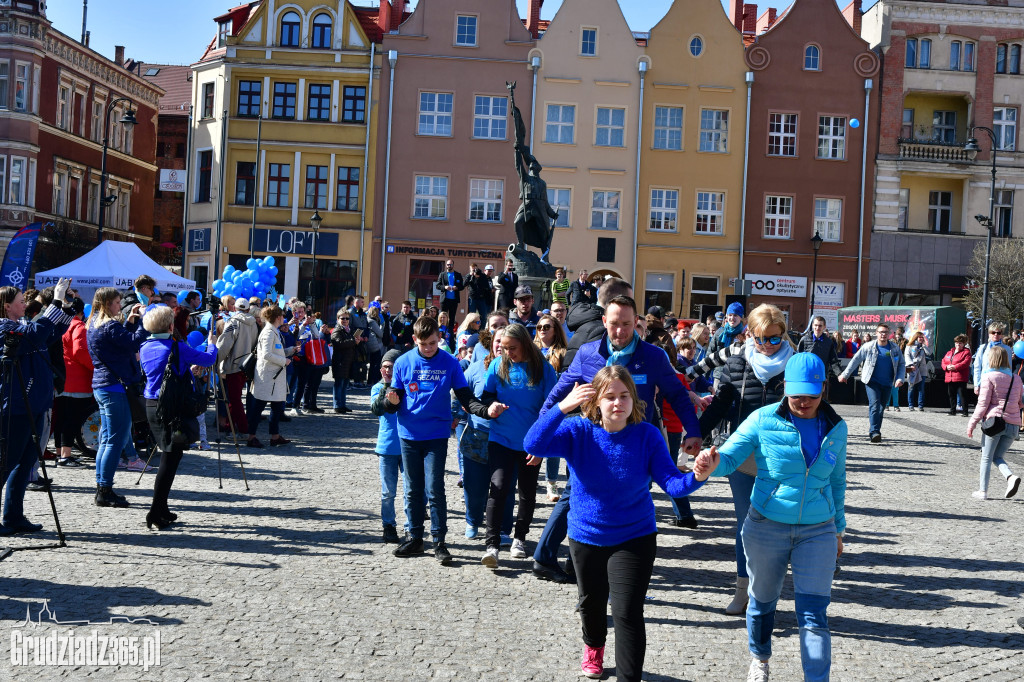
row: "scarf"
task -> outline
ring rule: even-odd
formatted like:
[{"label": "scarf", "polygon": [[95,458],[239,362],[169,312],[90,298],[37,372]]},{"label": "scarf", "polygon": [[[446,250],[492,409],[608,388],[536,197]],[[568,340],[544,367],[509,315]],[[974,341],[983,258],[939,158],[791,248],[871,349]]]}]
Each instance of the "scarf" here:
[{"label": "scarf", "polygon": [[629,344],[621,350],[616,350],[612,345],[610,338],[607,339],[607,345],[609,353],[609,357],[606,366],[618,365],[625,366],[630,362],[631,358],[635,351],[640,340],[639,335],[635,331],[633,337]]},{"label": "scarf", "polygon": [[148,296],[136,290],[135,292],[138,298],[140,303],[144,305],[148,305],[150,300]]},{"label": "scarf", "polygon": [[784,371],[787,362],[793,355],[795,351],[784,335],[780,349],[774,354],[769,356],[757,351],[752,337],[747,339],[744,346],[744,357],[759,381],[763,384]]}]

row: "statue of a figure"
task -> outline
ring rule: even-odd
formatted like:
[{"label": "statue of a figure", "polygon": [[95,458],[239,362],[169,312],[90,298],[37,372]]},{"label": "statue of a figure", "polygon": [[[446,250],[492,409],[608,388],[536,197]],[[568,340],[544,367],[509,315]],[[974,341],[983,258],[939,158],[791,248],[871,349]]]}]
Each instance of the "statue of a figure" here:
[{"label": "statue of a figure", "polygon": [[512,113],[515,126],[515,164],[520,180],[520,197],[522,203],[518,210],[514,223],[517,237],[517,247],[534,246],[542,251],[541,261],[546,264],[554,230],[553,223],[560,214],[549,205],[546,184],[540,177],[541,166],[525,143],[526,130],[521,113],[515,103],[514,94],[516,81],[505,83],[511,95]]}]

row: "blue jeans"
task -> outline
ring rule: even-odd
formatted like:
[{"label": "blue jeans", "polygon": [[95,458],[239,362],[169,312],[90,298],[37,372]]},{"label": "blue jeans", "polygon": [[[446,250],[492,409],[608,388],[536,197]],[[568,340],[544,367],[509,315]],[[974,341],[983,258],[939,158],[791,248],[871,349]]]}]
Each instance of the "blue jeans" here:
[{"label": "blue jeans", "polygon": [[991,466],[994,462],[1004,478],[1009,478],[1013,473],[1006,463],[1003,457],[1017,437],[1020,426],[1007,423],[1003,433],[994,437],[982,434],[982,454],[980,464],[980,483],[979,490],[987,492]]},{"label": "blue jeans", "polygon": [[124,392],[114,392],[96,388],[93,394],[99,406],[101,424],[96,459],[96,481],[98,486],[111,488],[119,459],[123,450],[134,450],[131,436],[132,418],[127,396]]},{"label": "blue jeans", "polygon": [[771,655],[771,639],[777,604],[788,568],[792,567],[795,607],[800,633],[801,658],[805,682],[827,682],[829,678],[831,655],[830,633],[826,614],[829,603],[837,550],[836,527],[834,521],[808,525],[783,524],[768,519],[752,508],[743,524],[743,535],[750,578],[748,589],[749,600],[746,614],[749,651],[758,660],[768,660]]},{"label": "blue jeans", "polygon": [[478,299],[470,297],[468,301],[468,309],[470,313],[475,312],[479,314],[481,318],[481,327],[485,322],[488,314],[490,313],[491,309],[488,299]]},{"label": "blue jeans", "polygon": [[868,396],[869,404],[868,416],[869,422],[869,435],[881,433],[881,428],[885,405],[889,402],[890,396],[894,391],[894,387],[872,381],[865,384],[865,388]]},{"label": "blue jeans", "polygon": [[350,380],[347,378],[339,380],[335,380],[333,387],[333,408],[347,408],[346,398]]},{"label": "blue jeans", "polygon": [[911,385],[909,389],[908,402],[910,407],[917,407],[923,409],[925,405],[924,392],[926,382],[922,380],[916,384]]},{"label": "blue jeans", "polygon": [[546,566],[557,566],[558,560],[558,550],[567,533],[568,514],[570,507],[570,500],[571,486],[567,484],[554,507],[536,546],[534,557],[535,561]]},{"label": "blue jeans", "polygon": [[286,378],[288,389],[288,393],[285,400],[285,407],[298,407],[293,401],[295,390],[296,390],[298,377],[295,363],[294,361],[286,367]]},{"label": "blue jeans", "polygon": [[[4,491],[3,524],[16,524],[24,519],[24,497],[31,473],[35,470],[38,459],[41,454],[32,437],[32,426],[41,441],[48,436],[44,431],[46,411],[34,415],[34,425],[29,422],[27,414],[4,415],[0,417],[5,426],[10,415],[10,429],[6,434],[8,454],[7,471],[2,472],[6,480],[6,486]],[[15,389],[20,391],[20,385]]]},{"label": "blue jeans", "polygon": [[[398,455],[383,455],[378,453],[381,488],[381,516],[383,525],[396,526],[395,500],[397,491],[398,475],[402,470],[402,457]],[[409,514],[408,507],[405,508],[406,521],[405,528],[409,530]]]},{"label": "blue jeans", "polygon": [[431,529],[434,543],[444,542],[447,530],[447,505],[444,486],[445,460],[447,454],[448,438],[418,441],[401,439],[403,474],[407,519],[410,536],[414,539],[423,539],[425,516],[425,498],[430,507]]},{"label": "blue jeans", "polygon": [[545,481],[550,483],[552,482],[556,482],[558,478],[561,458],[555,457],[545,458]]},{"label": "blue jeans", "polygon": [[728,478],[733,498],[734,509],[737,521],[735,540],[735,551],[738,577],[748,577],[742,534],[742,528],[751,504],[751,498],[755,481],[755,477],[735,470]]},{"label": "blue jeans", "polygon": [[[678,498],[670,498],[676,519],[690,518],[694,518],[688,497],[682,497]],[[683,436],[682,432],[675,433],[669,432],[667,435],[667,442],[671,458],[675,462],[677,459]]]}]

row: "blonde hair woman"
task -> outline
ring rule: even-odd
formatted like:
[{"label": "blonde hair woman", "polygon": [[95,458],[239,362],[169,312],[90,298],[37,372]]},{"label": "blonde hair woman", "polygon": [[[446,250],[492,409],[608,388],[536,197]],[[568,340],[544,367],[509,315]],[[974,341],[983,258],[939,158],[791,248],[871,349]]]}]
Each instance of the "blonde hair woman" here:
[{"label": "blonde hair woman", "polygon": [[1008,483],[1004,498],[1011,498],[1018,492],[1022,478],[1013,474],[1003,457],[1017,436],[1021,425],[1021,414],[1024,404],[1021,378],[1011,372],[1009,357],[1004,347],[994,346],[985,353],[985,362],[988,370],[982,374],[978,402],[968,424],[967,435],[972,439],[974,428],[983,420],[990,418],[1002,418],[1005,423],[1005,430],[992,436],[982,433],[982,453],[980,467],[980,487],[972,495],[975,499],[986,500],[991,466],[994,462]]}]

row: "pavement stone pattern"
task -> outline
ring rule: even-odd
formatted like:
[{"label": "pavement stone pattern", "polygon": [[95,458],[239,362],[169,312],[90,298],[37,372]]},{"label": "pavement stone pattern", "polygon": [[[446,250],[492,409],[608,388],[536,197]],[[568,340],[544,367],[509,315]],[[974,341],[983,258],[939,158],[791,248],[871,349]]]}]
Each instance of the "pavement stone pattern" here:
[{"label": "pavement stone pattern", "polygon": [[[0,565],[0,680],[100,679],[129,680],[554,680],[577,679],[582,646],[574,587],[538,581],[530,572],[531,560],[512,560],[503,550],[498,571],[480,566],[484,540],[464,539],[463,504],[453,446],[448,461],[449,542],[455,565],[441,568],[431,555],[399,560],[380,539],[378,458],[372,453],[378,421],[369,414],[367,391],[353,391],[348,402],[355,414],[303,416],[281,426],[292,445],[264,450],[242,448],[250,489],[243,485],[234,448],[222,444],[223,489],[219,487],[217,452],[187,452],[170,498],[181,522],[170,531],[148,531],[143,523],[154,475],[118,471],[114,487],[133,503],[128,510],[95,507],[93,469],[53,469],[56,503],[67,538],[66,548],[15,552]],[[974,501],[980,445],[965,438],[967,420],[937,411],[886,413],[883,445],[867,443],[866,407],[838,406],[850,425],[847,547],[830,606],[834,681],[1024,680],[1024,632],[1016,622],[1024,613],[1020,530],[1024,525],[1024,493],[1014,500]],[[715,478],[691,498],[701,527],[694,531],[671,527],[668,498],[658,490],[659,548],[647,605],[646,680],[710,682],[745,679],[748,660],[744,619],[724,615],[734,580],[733,513],[727,481]],[[44,599],[58,620],[114,623],[76,628],[121,636],[161,633],[161,665],[150,669],[77,666],[15,667],[10,660],[12,635],[30,608],[34,618]],[[802,680],[791,584],[786,580],[774,641],[772,680]],[[44,533],[0,540],[0,546],[20,548],[52,543],[56,537],[46,494],[29,492],[25,503],[28,517],[45,525]],[[542,494],[527,545],[531,551],[552,506]],[[1008,455],[1011,468],[1024,470],[1020,443]],[[1003,481],[994,473],[990,493],[1001,498]],[[330,380],[321,389],[320,406],[330,406]],[[614,665],[614,636],[610,630],[606,663]],[[125,620],[150,618],[156,626]]]}]

